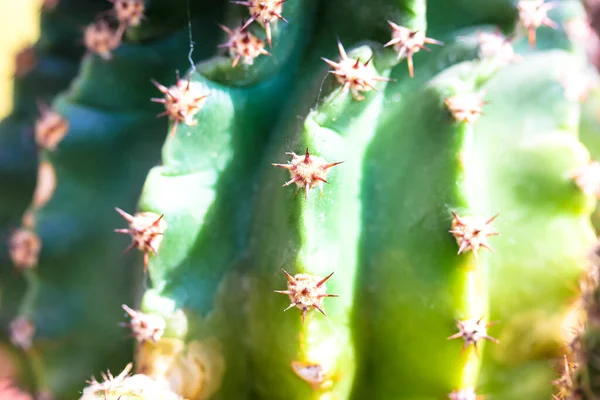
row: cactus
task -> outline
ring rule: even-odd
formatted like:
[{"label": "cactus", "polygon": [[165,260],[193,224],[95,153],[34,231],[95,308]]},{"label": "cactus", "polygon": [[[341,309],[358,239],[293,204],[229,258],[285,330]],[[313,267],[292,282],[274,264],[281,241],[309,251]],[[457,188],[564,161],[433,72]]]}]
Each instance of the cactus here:
[{"label": "cactus", "polygon": [[0,234],[6,237],[6,230],[17,225],[31,198],[36,180],[37,161],[35,139],[35,122],[39,113],[39,107],[51,102],[54,96],[66,88],[76,73],[83,51],[76,38],[79,25],[85,25],[104,5],[102,1],[88,1],[84,7],[78,1],[64,1],[59,5],[46,1],[41,11],[41,38],[34,46],[24,48],[19,52],[15,60],[13,109],[10,115],[1,122],[0,135],[2,153],[0,157],[0,189],[3,194],[0,207]]},{"label": "cactus", "polygon": [[[31,154],[23,169],[12,163],[0,170],[20,178],[0,182],[10,196],[0,209],[13,217],[23,212],[20,225],[8,239],[13,267],[3,269],[0,316],[7,333],[0,355],[15,371],[9,378],[42,397],[93,399],[424,399],[594,399],[600,396],[596,363],[597,260],[590,256],[595,241],[594,212],[600,187],[596,165],[594,96],[585,97],[586,84],[599,82],[587,56],[584,7],[575,0],[546,3],[536,0],[459,2],[412,0],[343,1],[263,0],[221,2],[115,0],[98,2],[106,9],[81,33],[87,52],[71,85],[41,92],[49,101],[36,125],[39,156],[36,191],[25,184],[36,164]],[[22,151],[11,124],[0,136],[10,152]],[[63,1],[65,14],[79,15]],[[18,390],[0,385],[0,395]],[[33,126],[30,114],[18,124]]]},{"label": "cactus", "polygon": [[[111,214],[115,204],[130,208],[134,207],[147,170],[159,160],[159,148],[167,122],[155,118],[160,106],[145,107],[156,90],[149,82],[153,79],[169,82],[175,78],[175,70],[187,67],[188,34],[186,10],[178,9],[162,17],[167,21],[181,20],[180,25],[153,22],[153,17],[165,6],[156,1],[148,10],[145,27],[134,28],[121,45],[111,44],[111,59],[107,60],[106,46],[94,39],[95,27],[102,25],[91,18],[82,38],[69,34],[69,42],[97,43],[87,50],[77,76],[66,91],[56,98],[36,123],[37,144],[40,148],[38,185],[20,226],[8,240],[10,255],[18,273],[4,268],[2,280],[2,321],[12,342],[24,350],[26,361],[18,367],[31,372],[28,384],[41,393],[55,393],[58,397],[75,398],[91,374],[102,369],[121,367],[131,356],[131,342],[126,340],[122,328],[110,321],[120,319],[120,304],[131,302],[137,289],[133,282],[139,282],[126,267],[132,258],[120,257],[122,242],[112,231],[120,221],[120,216]],[[196,26],[205,26],[219,11],[197,6],[190,11]],[[121,41],[119,31],[111,19],[111,41]],[[199,45],[195,55],[203,58],[213,46],[208,42],[206,48]],[[111,17],[111,4],[102,0],[103,14]],[[7,134],[18,136],[21,132],[9,130]],[[110,210],[109,218],[100,210]],[[71,365],[68,370],[57,365]]]}]

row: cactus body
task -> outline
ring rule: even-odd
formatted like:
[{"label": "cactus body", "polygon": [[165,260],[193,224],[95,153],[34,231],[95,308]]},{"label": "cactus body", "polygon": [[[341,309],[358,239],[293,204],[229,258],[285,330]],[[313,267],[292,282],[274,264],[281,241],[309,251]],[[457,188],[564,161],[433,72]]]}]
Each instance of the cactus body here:
[{"label": "cactus body", "polygon": [[[594,393],[596,370],[585,362],[593,352],[593,323],[569,349],[574,321],[581,311],[577,287],[595,237],[591,219],[600,182],[587,169],[594,152],[594,129],[577,87],[569,77],[587,66],[585,51],[567,26],[583,16],[582,6],[571,0],[552,6],[539,2],[475,1],[467,7],[460,2],[379,0],[374,2],[248,0],[234,3],[145,2],[145,17],[129,14],[116,25],[95,24],[86,40],[90,50],[71,86],[52,103],[49,114],[36,191],[11,248],[14,263],[23,271],[22,278],[3,279],[2,321],[12,326],[12,342],[23,349],[34,390],[74,399],[85,378],[107,368],[116,373],[132,356],[124,348],[121,312],[136,341],[134,376],[129,365],[121,374],[90,383],[81,398],[152,398],[221,399],[480,399],[548,399],[566,353],[574,349],[580,366],[573,382],[560,385],[559,398],[572,399],[581,392]],[[178,76],[174,71],[186,68],[190,36],[199,38],[194,60],[206,59],[218,44],[222,52]],[[590,277],[585,311],[592,324],[594,283]],[[117,256],[128,246],[144,257]],[[111,28],[124,35],[122,43],[113,40]]]}]

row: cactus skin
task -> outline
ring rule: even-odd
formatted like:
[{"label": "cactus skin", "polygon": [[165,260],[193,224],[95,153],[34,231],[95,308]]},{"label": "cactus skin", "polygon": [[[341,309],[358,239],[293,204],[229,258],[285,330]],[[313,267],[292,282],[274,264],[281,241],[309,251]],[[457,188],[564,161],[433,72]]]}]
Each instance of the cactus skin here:
[{"label": "cactus skin", "polygon": [[[171,91],[175,69],[186,66],[187,32],[176,28],[186,21],[183,1],[162,17],[167,3],[154,1],[150,21],[128,31],[129,43],[116,49],[111,60],[89,55],[72,87],[52,105],[69,120],[70,132],[54,152],[43,152],[42,159],[56,167],[58,187],[49,203],[32,211],[43,245],[39,266],[24,273],[30,285],[19,314],[35,319],[38,330],[29,354],[37,388],[70,398],[86,377],[103,367],[116,371],[126,363],[116,325],[121,301],[132,305],[126,264],[141,269],[140,257],[117,258],[117,252],[129,244],[110,230],[127,226],[112,209],[116,206],[132,213],[144,172],[157,161],[159,143],[165,138],[161,165],[149,170],[138,207],[165,223],[148,257],[152,288],[145,290],[139,311],[126,308],[139,341],[135,358],[139,381],[150,378],[158,385],[169,383],[176,394],[188,399],[452,399],[474,393],[496,399],[548,399],[556,373],[550,360],[559,360],[565,349],[563,328],[575,295],[573,291],[594,236],[590,220],[595,201],[573,182],[570,172],[589,163],[590,156],[578,138],[580,107],[560,86],[560,73],[586,62],[561,29],[538,28],[534,50],[526,40],[516,41],[520,61],[477,60],[482,20],[512,30],[517,8],[505,1],[476,1],[468,8],[439,1],[404,1],[379,0],[375,3],[330,1],[317,8],[313,2],[297,0],[285,4],[284,19],[271,26],[273,47],[246,66],[244,58],[217,57],[201,63],[183,79],[179,92],[193,91],[195,104],[181,114],[165,99],[172,123],[153,120],[161,106],[148,101],[161,95],[148,82],[152,77]],[[307,147],[314,162],[344,162],[328,169],[323,191],[281,186],[292,178],[279,165],[291,160],[284,152],[303,153]],[[426,31],[427,36],[444,42],[444,47],[414,54],[414,79],[389,43],[392,28],[385,20]],[[366,69],[382,79],[362,80],[378,87],[376,92],[351,83],[344,91],[319,57],[327,58],[334,69],[339,61],[336,35],[350,58],[372,59]],[[303,279],[325,282],[315,293],[339,295],[310,303],[304,322],[302,312],[280,293],[293,290]],[[482,217],[495,253],[456,242],[472,215]],[[220,4],[211,14],[201,7],[191,13],[232,27],[247,11],[242,4]],[[550,16],[559,25],[583,12],[577,2],[564,1]],[[92,384],[82,398],[135,398],[134,393],[102,390]],[[482,321],[476,347],[457,332],[468,330],[470,317]],[[484,97],[456,113],[461,97],[481,92]],[[257,22],[248,31],[262,41],[266,34]],[[146,332],[140,332],[139,317],[153,321]],[[227,33],[220,40],[207,40],[203,59]],[[201,37],[213,39],[216,28]]]}]

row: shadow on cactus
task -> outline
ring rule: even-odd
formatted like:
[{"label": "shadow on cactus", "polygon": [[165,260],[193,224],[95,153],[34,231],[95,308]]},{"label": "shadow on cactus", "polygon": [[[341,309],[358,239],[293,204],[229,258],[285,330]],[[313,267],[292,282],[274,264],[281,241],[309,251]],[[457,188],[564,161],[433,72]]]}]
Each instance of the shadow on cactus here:
[{"label": "shadow on cactus", "polygon": [[[586,45],[594,39],[579,1],[495,1],[353,0],[255,0],[228,2],[113,0],[81,34],[88,51],[72,84],[45,108],[36,126],[39,153],[38,183],[20,226],[8,240],[13,269],[3,272],[1,316],[8,333],[0,354],[7,366],[0,394],[19,392],[18,384],[37,395],[61,399],[382,399],[430,400],[599,399],[598,330],[595,209],[600,188],[598,109],[593,100],[600,81],[587,56]],[[13,215],[27,207],[11,203]]]}]

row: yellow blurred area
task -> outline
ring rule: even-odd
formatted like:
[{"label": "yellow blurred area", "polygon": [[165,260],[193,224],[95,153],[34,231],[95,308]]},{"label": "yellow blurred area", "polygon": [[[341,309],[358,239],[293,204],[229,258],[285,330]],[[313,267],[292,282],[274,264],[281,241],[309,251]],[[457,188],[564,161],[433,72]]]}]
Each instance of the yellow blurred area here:
[{"label": "yellow blurred area", "polygon": [[9,113],[12,107],[12,84],[15,67],[15,57],[18,51],[24,47],[33,44],[39,35],[39,19],[42,0],[0,0],[0,119]]}]

